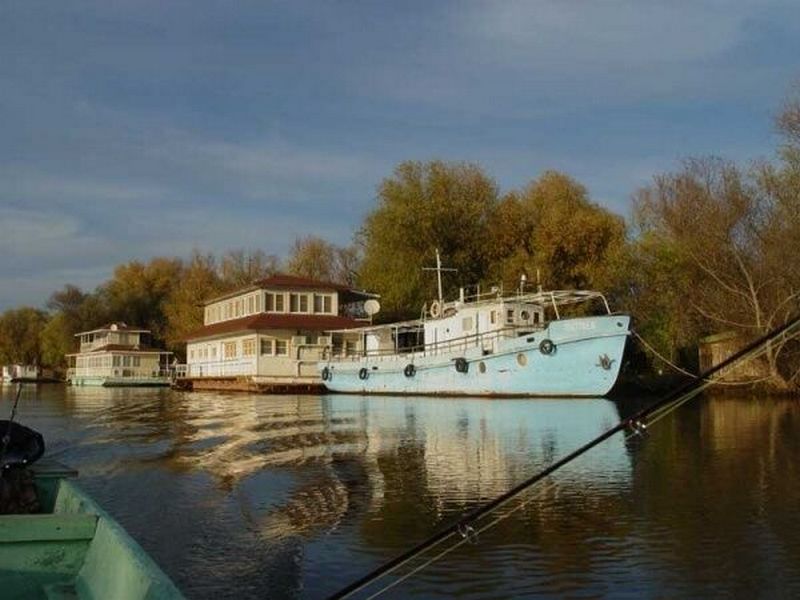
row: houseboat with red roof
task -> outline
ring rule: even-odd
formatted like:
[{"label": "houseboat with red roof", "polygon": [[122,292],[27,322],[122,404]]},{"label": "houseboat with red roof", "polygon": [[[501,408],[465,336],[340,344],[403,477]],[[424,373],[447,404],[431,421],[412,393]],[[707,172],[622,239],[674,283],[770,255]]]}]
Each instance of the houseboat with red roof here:
[{"label": "houseboat with red roof", "polygon": [[[187,363],[178,373],[182,387],[193,389],[235,389],[271,392],[324,390],[317,365],[334,351],[354,350],[361,336],[347,336],[347,329],[364,326],[363,302],[375,296],[340,284],[276,273],[249,286],[211,299],[204,303],[204,326],[187,336]],[[337,334],[326,333],[336,329]]]},{"label": "houseboat with red roof", "polygon": [[170,384],[169,361],[172,353],[150,347],[147,342],[150,334],[149,330],[129,326],[121,322],[114,322],[97,329],[76,334],[80,341],[79,353],[67,354],[69,365],[67,373],[67,382],[73,385],[123,386],[166,386]]}]

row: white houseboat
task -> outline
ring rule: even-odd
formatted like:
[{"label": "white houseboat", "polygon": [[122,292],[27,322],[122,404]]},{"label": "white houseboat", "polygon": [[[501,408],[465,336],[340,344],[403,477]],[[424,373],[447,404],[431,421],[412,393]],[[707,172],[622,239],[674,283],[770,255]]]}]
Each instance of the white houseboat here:
[{"label": "white houseboat", "polygon": [[358,335],[354,353],[348,348],[336,348],[327,361],[320,363],[321,377],[330,391],[358,393],[508,396],[603,396],[616,382],[629,329],[629,316],[612,313],[603,294],[590,291],[526,291],[524,279],[515,293],[506,296],[496,287],[488,293],[468,296],[462,288],[458,301],[443,302],[441,287],[441,266],[437,252],[437,268],[439,276],[439,298],[426,309],[422,319],[350,330],[348,336]]},{"label": "white houseboat", "polygon": [[80,341],[80,348],[78,353],[67,355],[69,366],[67,377],[68,382],[73,385],[124,386],[166,386],[170,384],[169,361],[172,353],[146,346],[150,331],[129,326],[124,323],[111,323],[101,328],[76,334]]},{"label": "white houseboat", "polygon": [[342,349],[347,342],[344,335],[331,336],[327,331],[344,331],[364,325],[365,321],[359,318],[364,301],[375,296],[342,285],[283,274],[276,274],[244,288],[206,301],[204,305],[204,326],[187,336],[187,364],[179,370],[179,378],[192,389],[252,389],[262,391],[281,391],[322,388],[317,364],[332,352]]}]

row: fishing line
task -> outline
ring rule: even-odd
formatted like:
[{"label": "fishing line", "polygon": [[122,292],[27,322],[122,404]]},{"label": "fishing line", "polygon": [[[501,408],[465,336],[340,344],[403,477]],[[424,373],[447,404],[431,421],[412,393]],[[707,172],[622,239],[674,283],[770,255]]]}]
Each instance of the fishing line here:
[{"label": "fishing line", "polygon": [[[330,600],[336,600],[348,597],[382,577],[393,572],[430,549],[439,545],[455,534],[462,532],[475,532],[472,523],[504,506],[530,487],[619,432],[629,430],[630,435],[645,435],[647,427],[646,418],[652,415],[651,424],[663,418],[670,412],[696,396],[712,383],[712,377],[727,368],[744,360],[749,360],[760,353],[765,345],[777,340],[781,336],[794,337],[800,324],[800,315],[795,317],[756,340],[717,365],[709,369],[693,380],[686,382],[660,399],[645,407],[572,452],[561,458],[503,494],[473,511],[456,522],[434,534],[402,554],[392,559],[330,596]],[[438,555],[413,571],[417,572],[438,558]],[[460,547],[468,538],[462,533],[463,539],[454,547]],[[446,549],[441,556],[451,551]]]},{"label": "fishing line", "polygon": [[8,421],[5,433],[2,438],[2,448],[0,448],[0,465],[2,465],[9,444],[11,440],[11,431],[13,422],[15,418],[22,390],[22,383],[18,383],[16,395],[11,411],[10,417]]}]

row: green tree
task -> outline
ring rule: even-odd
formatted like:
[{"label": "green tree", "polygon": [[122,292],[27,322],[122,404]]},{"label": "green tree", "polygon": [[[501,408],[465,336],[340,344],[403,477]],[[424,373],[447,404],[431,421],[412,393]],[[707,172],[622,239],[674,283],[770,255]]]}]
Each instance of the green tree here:
[{"label": "green tree", "polygon": [[455,277],[445,277],[446,296],[451,296],[459,284],[468,285],[480,282],[486,275],[488,260],[485,250],[487,241],[487,225],[497,203],[498,193],[497,184],[476,165],[464,163],[448,163],[440,161],[400,163],[392,176],[383,180],[378,189],[378,206],[367,216],[358,237],[364,251],[358,281],[360,285],[381,295],[385,319],[417,316],[423,304],[435,297],[435,278],[421,269],[432,265],[437,247],[448,267],[459,269]]}]

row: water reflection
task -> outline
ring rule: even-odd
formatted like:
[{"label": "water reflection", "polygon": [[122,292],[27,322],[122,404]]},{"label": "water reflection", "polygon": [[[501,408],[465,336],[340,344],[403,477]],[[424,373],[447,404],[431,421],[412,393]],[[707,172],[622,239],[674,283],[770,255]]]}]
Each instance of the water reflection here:
[{"label": "water reflection", "polygon": [[[47,435],[49,449],[82,470],[82,483],[137,537],[191,597],[317,597],[328,594],[485,501],[496,496],[613,425],[636,407],[599,400],[506,400],[225,395],[176,393],[168,390],[113,390],[51,387],[25,389],[20,417]],[[461,548],[396,589],[388,597],[636,597],[757,596],[800,593],[800,518],[797,513],[800,407],[793,401],[707,399],[689,404],[657,424],[644,442],[632,443],[617,435],[525,497],[528,504],[482,536],[478,545]]]}]

